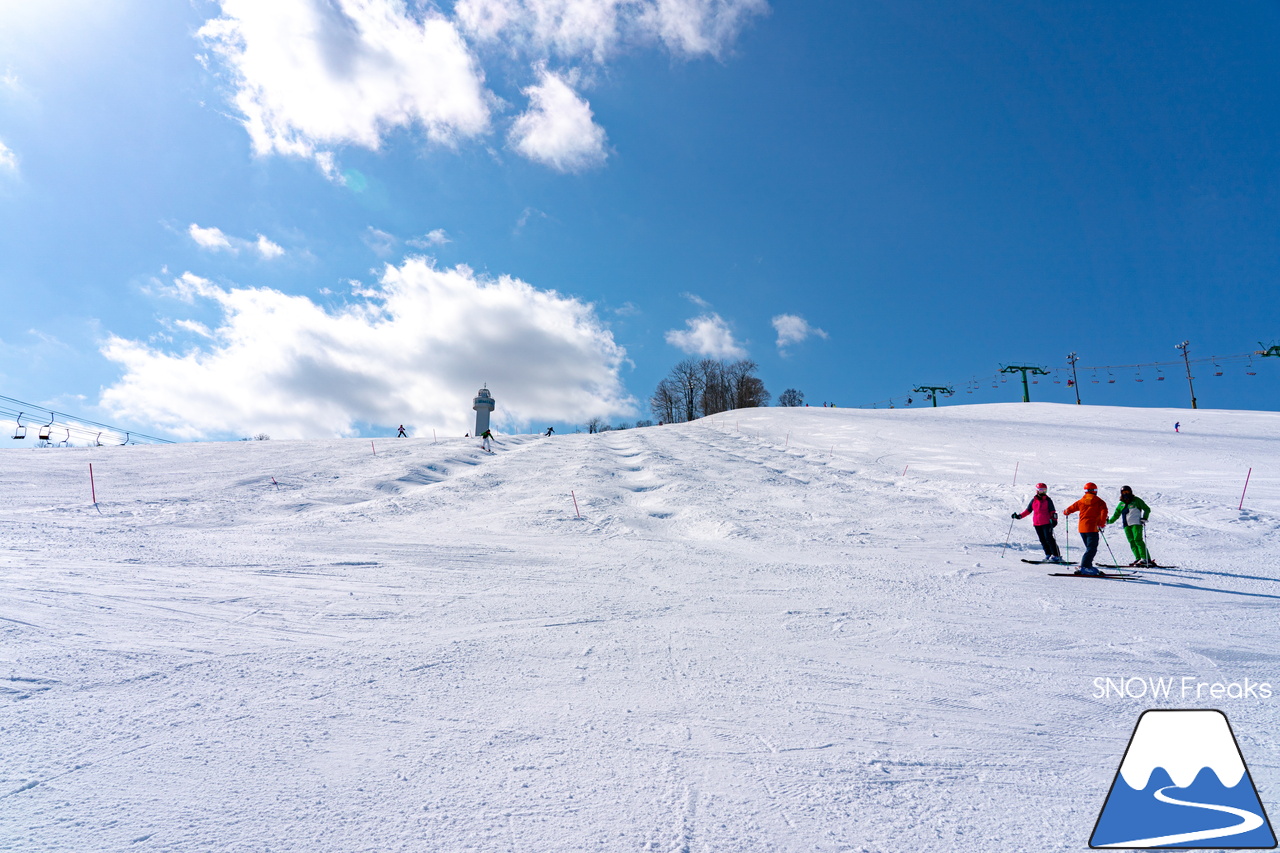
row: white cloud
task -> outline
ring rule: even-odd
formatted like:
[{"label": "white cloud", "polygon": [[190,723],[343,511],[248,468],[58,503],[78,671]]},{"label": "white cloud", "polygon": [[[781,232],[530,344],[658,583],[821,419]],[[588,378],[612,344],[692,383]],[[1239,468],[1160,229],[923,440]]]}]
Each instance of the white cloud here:
[{"label": "white cloud", "polygon": [[236,251],[228,238],[218,227],[204,228],[193,222],[189,227],[188,232],[189,236],[202,248],[216,251],[221,250]]},{"label": "white cloud", "polygon": [[683,292],[680,295],[698,307],[705,310],[709,310],[712,306],[709,302],[698,295],[691,292]]},{"label": "white cloud", "polygon": [[431,231],[419,238],[412,238],[405,241],[407,245],[415,248],[426,249],[446,244],[453,241],[449,238],[444,229],[438,228]]},{"label": "white cloud", "polygon": [[264,259],[271,260],[282,256],[286,253],[283,248],[260,233],[254,247]]},{"label": "white cloud", "polygon": [[187,271],[177,278],[173,280],[172,287],[161,287],[160,293],[192,304],[196,298],[213,299],[222,291],[209,280]]},{"label": "white cloud", "polygon": [[273,260],[286,254],[284,249],[260,233],[256,241],[252,241],[228,235],[216,227],[202,227],[193,222],[189,227],[187,233],[199,247],[212,251],[225,251],[235,254],[245,250],[256,251],[264,260]]},{"label": "white cloud", "polygon": [[198,35],[222,61],[235,89],[233,100],[258,155],[277,153],[314,159],[331,178],[339,179],[331,148],[354,144],[376,151],[385,133],[396,128],[419,127],[432,142],[446,144],[484,133],[489,129],[489,99],[482,73],[454,24],[429,8],[415,19],[399,0],[219,0],[223,16],[205,23]]},{"label": "white cloud", "polygon": [[685,330],[669,330],[664,337],[667,343],[678,348],[687,353],[720,358],[744,358],[747,354],[745,348],[735,340],[726,322],[717,313],[709,313],[687,320]]},{"label": "white cloud", "polygon": [[217,0],[222,16],[206,22],[197,34],[209,51],[198,55],[201,64],[227,76],[231,101],[259,155],[278,154],[310,158],[331,181],[347,184],[334,152],[347,144],[377,150],[390,131],[416,128],[434,143],[451,145],[489,133],[492,113],[503,102],[489,91],[475,46],[498,45],[503,49],[494,66],[505,71],[514,57],[544,69],[535,85],[524,90],[533,103],[511,132],[512,143],[527,156],[567,172],[603,164],[605,131],[593,122],[588,103],[573,91],[571,81],[544,71],[549,60],[601,65],[625,48],[658,44],[679,57],[723,56],[752,19],[770,11],[766,0],[457,0],[450,19],[434,3],[397,0]]},{"label": "white cloud", "polygon": [[[618,373],[626,355],[590,305],[506,276],[487,280],[463,266],[439,270],[426,259],[413,258],[398,266],[388,265],[372,294],[339,309],[326,309],[307,298],[264,288],[221,288],[188,273],[175,282],[175,288],[214,301],[223,314],[205,346],[177,353],[143,342],[111,336],[101,351],[125,370],[120,380],[104,391],[102,401],[115,415],[148,422],[186,438],[266,432],[279,438],[354,434],[357,423],[414,424],[460,435],[474,424],[469,402],[484,381],[498,398],[498,424],[508,429],[550,420],[581,421],[588,417],[635,414],[635,401],[626,394]],[[179,326],[200,335],[202,327],[189,323]]]},{"label": "white cloud", "polygon": [[604,129],[595,123],[588,102],[579,96],[563,77],[545,69],[540,70],[540,82],[523,90],[530,100],[530,107],[514,121],[510,134],[511,144],[525,157],[563,172],[577,172],[603,164],[607,156],[605,148],[606,136]]},{"label": "white cloud", "polygon": [[380,257],[386,257],[392,253],[399,241],[396,236],[369,225],[363,235],[364,242]]},{"label": "white cloud", "polygon": [[198,335],[204,338],[212,339],[214,336],[211,330],[206,326],[198,321],[186,320],[179,320],[174,323],[174,328]]},{"label": "white cloud", "polygon": [[549,214],[531,207],[526,207],[522,212],[515,226],[514,233],[518,234],[521,233],[531,220],[535,218],[542,219],[550,219]]},{"label": "white cloud", "polygon": [[14,152],[0,140],[0,172],[5,171],[16,173],[18,168],[17,163],[17,158]]},{"label": "white cloud", "polygon": [[788,346],[802,342],[812,335],[826,339],[828,334],[821,329],[811,326],[802,316],[791,314],[783,314],[772,317],[772,323],[777,333],[777,346],[780,352]]},{"label": "white cloud", "polygon": [[588,57],[602,63],[622,46],[657,41],[675,54],[721,56],[751,17],[768,13],[766,0],[459,0],[455,7],[455,16],[462,29],[478,42],[504,42],[531,56],[555,55],[571,59]]},{"label": "white cloud", "polygon": [[719,57],[725,52],[751,17],[768,13],[768,4],[763,0],[658,0],[647,5],[641,15],[644,24],[654,32],[672,52],[690,55],[707,54]]}]

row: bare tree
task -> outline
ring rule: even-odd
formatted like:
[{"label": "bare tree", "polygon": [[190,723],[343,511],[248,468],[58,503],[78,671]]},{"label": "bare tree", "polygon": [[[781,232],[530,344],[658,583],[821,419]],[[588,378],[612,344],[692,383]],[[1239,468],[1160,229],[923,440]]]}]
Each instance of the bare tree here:
[{"label": "bare tree", "polygon": [[678,407],[678,395],[674,385],[669,378],[664,378],[659,383],[649,401],[650,410],[662,423],[672,423],[676,421],[676,414]]},{"label": "bare tree", "polygon": [[788,388],[778,396],[778,405],[785,407],[798,407],[804,405],[804,396],[803,392],[793,388]]},{"label": "bare tree", "polygon": [[760,379],[755,376],[748,376],[743,378],[739,388],[737,403],[737,408],[746,408],[767,406],[771,396]]},{"label": "bare tree", "polygon": [[699,363],[691,358],[683,360],[673,367],[670,378],[677,393],[680,421],[691,421],[698,417],[704,383],[703,373]]},{"label": "bare tree", "polygon": [[738,408],[767,405],[770,397],[762,382],[755,374],[757,367],[755,362],[747,359],[731,362],[709,359],[685,359],[676,365],[668,376],[661,381],[650,400],[650,410],[664,422],[681,422]]}]

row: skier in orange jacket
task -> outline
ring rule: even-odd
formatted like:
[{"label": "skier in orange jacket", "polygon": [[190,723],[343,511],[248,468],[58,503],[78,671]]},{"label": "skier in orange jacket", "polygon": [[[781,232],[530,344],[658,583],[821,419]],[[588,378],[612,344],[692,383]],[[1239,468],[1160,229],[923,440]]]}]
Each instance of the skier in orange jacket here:
[{"label": "skier in orange jacket", "polygon": [[1085,551],[1081,559],[1079,574],[1096,575],[1102,573],[1093,566],[1093,559],[1097,553],[1101,530],[1107,525],[1108,509],[1106,502],[1097,495],[1097,485],[1089,481],[1084,487],[1085,494],[1064,511],[1064,515],[1068,517],[1074,513],[1079,512],[1078,529],[1085,546]]}]

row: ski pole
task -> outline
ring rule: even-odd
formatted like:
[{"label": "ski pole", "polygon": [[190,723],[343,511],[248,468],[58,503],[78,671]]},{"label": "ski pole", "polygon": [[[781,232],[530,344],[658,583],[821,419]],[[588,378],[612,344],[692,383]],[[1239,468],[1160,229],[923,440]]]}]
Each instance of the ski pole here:
[{"label": "ski pole", "polygon": [[1002,549],[1001,558],[1005,557],[1005,552],[1007,549],[1011,536],[1012,528],[1016,520],[1017,519],[1011,519],[1011,521],[1009,529],[1004,546]]},{"label": "ski pole", "polygon": [[1106,538],[1104,531],[1100,529],[1100,533],[1104,542],[1105,543],[1112,558],[1113,564],[1119,565],[1117,560],[1114,555],[1114,553],[1110,547],[1109,542]]}]

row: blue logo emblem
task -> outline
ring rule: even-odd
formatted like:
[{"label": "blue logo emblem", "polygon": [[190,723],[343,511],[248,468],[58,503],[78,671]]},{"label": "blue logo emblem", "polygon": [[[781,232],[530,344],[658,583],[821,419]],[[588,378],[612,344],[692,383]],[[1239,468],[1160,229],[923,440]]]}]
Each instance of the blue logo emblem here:
[{"label": "blue logo emblem", "polygon": [[1278,845],[1226,716],[1217,710],[1148,710],[1140,716],[1091,838],[1090,848],[1164,849],[1169,848],[1272,849]]}]

